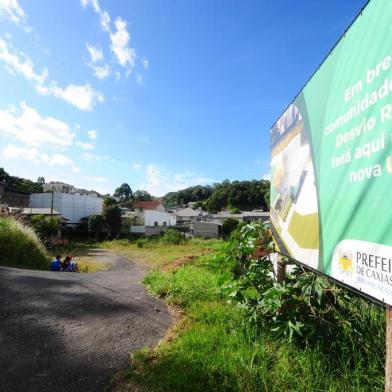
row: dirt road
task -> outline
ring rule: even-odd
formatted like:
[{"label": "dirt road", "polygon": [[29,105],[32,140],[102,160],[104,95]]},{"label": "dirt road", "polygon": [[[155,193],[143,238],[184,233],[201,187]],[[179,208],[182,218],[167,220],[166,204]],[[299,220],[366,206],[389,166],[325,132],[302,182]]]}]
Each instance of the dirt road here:
[{"label": "dirt road", "polygon": [[95,273],[72,273],[28,270],[0,267],[0,391],[27,391],[31,392],[62,391],[102,391],[115,371],[127,365],[129,353],[143,347],[155,345],[164,335],[171,322],[170,314],[164,304],[148,295],[144,287],[139,283],[146,271],[144,267],[140,266],[117,254],[101,250],[93,250],[93,256],[110,264],[109,270]]}]

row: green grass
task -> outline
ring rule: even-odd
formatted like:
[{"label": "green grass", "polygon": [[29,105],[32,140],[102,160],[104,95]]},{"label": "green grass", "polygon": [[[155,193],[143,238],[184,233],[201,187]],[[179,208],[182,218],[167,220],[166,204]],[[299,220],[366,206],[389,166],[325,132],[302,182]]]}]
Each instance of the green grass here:
[{"label": "green grass", "polygon": [[184,316],[171,333],[171,337],[152,350],[144,349],[133,355],[131,367],[119,373],[113,381],[111,389],[119,392],[132,391],[195,391],[237,391],[250,392],[263,391],[267,392],[300,391],[352,392],[383,391],[384,378],[382,365],[375,360],[352,352],[336,357],[333,351],[327,351],[318,347],[300,347],[294,343],[277,340],[269,331],[265,331],[249,326],[241,309],[228,303],[220,287],[223,276],[221,271],[209,262],[210,255],[205,255],[192,263],[183,266],[173,272],[151,271],[144,280],[150,292],[165,298],[168,303],[181,308]]},{"label": "green grass", "polygon": [[0,265],[33,268],[49,269],[49,259],[47,255],[46,250],[34,231],[34,230],[11,217],[0,217]]},{"label": "green grass", "polygon": [[185,242],[184,244],[176,245],[163,244],[157,240],[150,240],[145,243],[142,248],[137,247],[136,241],[120,240],[106,241],[99,244],[100,248],[121,252],[133,260],[138,259],[151,265],[165,265],[170,263],[177,259],[184,257],[194,257],[207,252],[212,252],[220,249],[224,246],[226,242],[221,240],[210,240],[195,239]]}]

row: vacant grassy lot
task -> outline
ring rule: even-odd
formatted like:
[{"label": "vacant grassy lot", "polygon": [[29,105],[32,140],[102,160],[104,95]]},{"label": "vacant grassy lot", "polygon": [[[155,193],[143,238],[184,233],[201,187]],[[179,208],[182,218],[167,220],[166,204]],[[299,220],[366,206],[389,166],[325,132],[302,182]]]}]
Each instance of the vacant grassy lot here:
[{"label": "vacant grassy lot", "polygon": [[120,240],[108,241],[98,244],[100,248],[116,251],[122,253],[132,260],[146,263],[152,266],[169,267],[174,261],[176,267],[191,260],[196,257],[202,254],[211,253],[220,249],[226,244],[221,240],[208,240],[194,239],[178,245],[163,244],[157,240],[150,240],[145,242],[142,247],[139,247],[136,241]]},{"label": "vacant grassy lot", "polygon": [[147,248],[138,249],[136,245],[127,245],[122,241],[104,245],[141,258],[146,257],[149,263],[160,265],[147,275],[144,282],[152,293],[162,298],[182,314],[180,320],[162,343],[153,350],[142,350],[133,356],[131,366],[118,373],[109,390],[118,392],[191,391],[232,391],[257,392],[306,391],[347,392],[383,391],[383,358],[367,358],[348,350],[345,355],[339,354],[331,349],[326,351],[316,346],[303,347],[275,337],[268,331],[252,325],[246,317],[242,309],[232,304],[223,284],[228,279],[228,273],[219,266],[213,254],[205,254],[194,258],[172,270],[168,266],[171,260],[187,255],[189,251],[202,253],[207,249],[220,249],[224,244],[220,242],[200,242],[168,247],[158,243],[150,243]]}]

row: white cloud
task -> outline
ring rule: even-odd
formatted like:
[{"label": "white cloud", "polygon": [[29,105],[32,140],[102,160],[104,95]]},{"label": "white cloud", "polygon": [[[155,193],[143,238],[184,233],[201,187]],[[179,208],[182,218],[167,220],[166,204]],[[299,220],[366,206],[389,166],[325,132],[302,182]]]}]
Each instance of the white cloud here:
[{"label": "white cloud", "polygon": [[77,85],[71,84],[64,88],[59,87],[56,82],[52,82],[52,84],[48,86],[36,86],[37,91],[42,94],[47,95],[52,95],[57,98],[60,98],[71,104],[81,110],[86,111],[92,111],[93,107],[99,102],[103,102],[104,100],[102,93],[95,91],[90,84],[82,85]]},{"label": "white cloud", "polygon": [[74,144],[79,147],[83,149],[88,150],[94,149],[94,145],[90,143],[87,143],[78,141]]},{"label": "white cloud", "polygon": [[90,66],[93,70],[94,71],[94,75],[99,79],[102,80],[106,78],[110,75],[111,70],[108,64],[104,64],[103,66]]},{"label": "white cloud", "polygon": [[6,42],[0,38],[0,60],[3,60],[9,68],[16,73],[23,75],[26,79],[32,82],[37,85],[42,85],[45,81],[49,72],[45,68],[41,74],[37,73],[34,69],[34,65],[29,57],[21,52],[17,53],[15,52],[13,53],[10,51]]},{"label": "white cloud", "polygon": [[133,164],[132,167],[134,170],[140,170],[143,166],[140,164]]},{"label": "white cloud", "polygon": [[9,20],[14,23],[19,25],[20,24],[24,25],[24,29],[28,34],[32,29],[27,25],[26,21],[27,17],[25,12],[19,5],[17,0],[0,0],[0,17]]},{"label": "white cloud", "polygon": [[88,135],[90,138],[90,139],[94,140],[97,139],[98,135],[98,132],[95,130],[91,130],[87,131]]},{"label": "white cloud", "polygon": [[139,185],[137,189],[145,189],[150,193],[157,196],[162,196],[169,192],[174,191],[196,185],[204,185],[213,182],[213,181],[203,175],[197,174],[187,171],[181,173],[177,173],[166,170],[155,164],[149,164],[146,168],[145,176],[146,176],[145,182]]},{"label": "white cloud", "polygon": [[102,48],[93,46],[88,43],[86,43],[86,46],[88,51],[90,55],[90,61],[93,63],[95,63],[104,59]]},{"label": "white cloud", "polygon": [[146,58],[145,57],[142,61],[143,67],[146,71],[149,67],[149,60]]},{"label": "white cloud", "polygon": [[55,153],[49,154],[40,152],[37,148],[26,148],[18,147],[13,145],[9,145],[2,151],[2,156],[6,159],[13,159],[24,160],[29,161],[35,164],[43,164],[51,166],[70,166],[73,172],[79,172],[80,168],[76,166],[73,160],[66,156],[61,154]]},{"label": "white cloud", "polygon": [[115,21],[116,32],[110,34],[111,45],[110,48],[115,55],[120,65],[124,67],[128,66],[132,67],[135,65],[136,53],[135,49],[134,49],[129,46],[130,36],[127,30],[127,25],[126,21],[119,17]]},{"label": "white cloud", "polygon": [[271,180],[271,176],[270,173],[266,173],[268,174],[263,174],[265,175],[261,178],[264,180],[266,180],[270,181]]},{"label": "white cloud", "polygon": [[109,15],[106,11],[101,9],[100,5],[98,0],[81,0],[82,7],[86,9],[87,5],[91,5],[96,13],[99,15],[102,29],[108,32],[110,32],[110,22],[111,20]]},{"label": "white cloud", "polygon": [[[118,63],[122,67],[126,69],[126,75],[129,76],[135,66],[135,61],[137,57],[136,50],[130,46],[131,37],[128,28],[127,22],[122,17],[117,17],[114,22],[114,26],[112,26],[110,17],[107,11],[103,10],[100,5],[98,0],[81,0],[81,4],[83,8],[90,6],[93,8],[94,12],[99,15],[101,27],[109,34],[110,42],[110,49]],[[96,58],[102,61],[104,53],[97,51],[97,48],[88,44],[87,48],[90,54],[92,61]],[[98,75],[107,77],[108,73],[101,70],[95,70],[95,75],[98,76]],[[149,67],[149,62],[145,57],[142,61],[142,65],[145,70]],[[114,75],[116,75],[116,80],[119,80],[118,71],[114,71]]]},{"label": "white cloud", "polygon": [[80,85],[71,84],[63,88],[58,86],[57,82],[55,81],[45,84],[48,74],[46,67],[41,74],[37,73],[33,63],[30,58],[21,52],[13,51],[11,50],[5,41],[0,38],[0,60],[4,61],[9,72],[23,75],[26,79],[32,83],[37,91],[38,92],[44,95],[50,95],[64,100],[81,110],[87,111],[91,111],[98,102],[103,102],[104,100],[102,93],[95,91],[90,84]]},{"label": "white cloud", "polygon": [[0,110],[0,134],[8,135],[17,139],[30,146],[50,145],[57,146],[72,146],[75,134],[74,135],[67,124],[52,117],[42,117],[35,109],[30,107],[26,103],[22,102],[20,104],[21,109],[20,113],[11,108],[4,110]]}]

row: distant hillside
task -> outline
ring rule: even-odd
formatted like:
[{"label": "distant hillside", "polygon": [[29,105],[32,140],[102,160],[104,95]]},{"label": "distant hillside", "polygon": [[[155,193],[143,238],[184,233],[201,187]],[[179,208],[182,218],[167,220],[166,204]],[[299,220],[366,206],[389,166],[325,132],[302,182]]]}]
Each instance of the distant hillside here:
[{"label": "distant hillside", "polygon": [[0,168],[0,183],[5,183],[9,187],[13,189],[26,192],[37,193],[42,192],[42,182],[34,182],[30,180],[14,176],[9,175],[3,168]]},{"label": "distant hillside", "polygon": [[175,192],[171,192],[165,195],[164,200],[167,205],[184,205],[190,202],[199,202],[197,205],[211,212],[216,212],[226,208],[237,208],[243,210],[249,210],[258,209],[269,210],[270,184],[269,180],[233,181],[225,180],[221,183],[216,183],[212,185],[202,186],[200,185],[188,188]]}]

